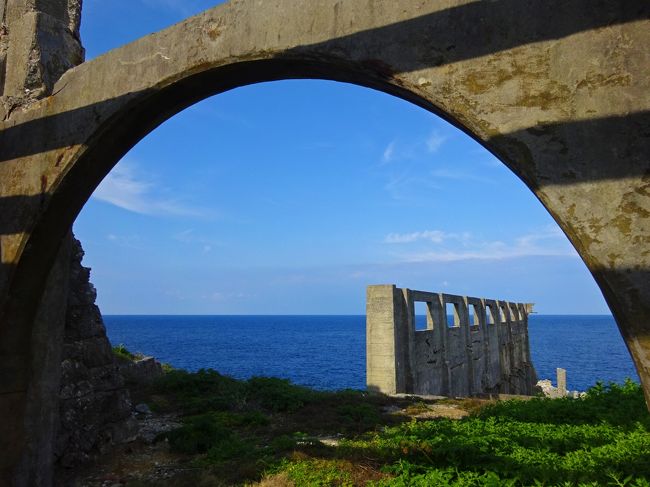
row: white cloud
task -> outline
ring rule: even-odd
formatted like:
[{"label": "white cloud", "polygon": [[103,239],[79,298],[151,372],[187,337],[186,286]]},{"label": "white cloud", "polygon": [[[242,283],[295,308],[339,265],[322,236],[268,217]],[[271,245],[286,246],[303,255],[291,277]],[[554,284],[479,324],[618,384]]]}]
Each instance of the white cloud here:
[{"label": "white cloud", "polygon": [[539,242],[551,242],[559,240],[566,241],[566,237],[559,227],[548,227],[537,232],[524,235],[520,237],[516,240],[517,245],[523,248],[537,248]]},{"label": "white cloud", "polygon": [[442,146],[447,139],[447,137],[439,133],[438,131],[434,130],[426,140],[426,146],[429,153],[434,153],[438,151]]},{"label": "white cloud", "polygon": [[[487,241],[476,238],[470,232],[458,233],[448,233],[440,231],[425,231],[402,234],[389,234],[383,242],[394,244],[415,244],[420,241],[419,249],[398,254],[398,260],[405,262],[448,262],[466,260],[498,260],[518,257],[541,256],[559,256],[576,257],[577,253],[566,238],[559,228],[552,227],[518,237],[509,242],[499,240]],[[427,242],[427,247],[423,248],[420,242]]]},{"label": "white cloud", "polygon": [[208,294],[201,295],[201,299],[216,302],[225,302],[242,300],[246,299],[250,299],[255,296],[241,292],[227,292],[215,291]]},{"label": "white cloud", "polygon": [[391,199],[397,201],[408,201],[414,204],[420,204],[419,202],[424,195],[426,201],[430,201],[430,197],[434,191],[438,190],[442,187],[435,182],[433,178],[416,175],[411,176],[407,171],[403,173],[390,175],[384,187]]},{"label": "white cloud", "polygon": [[420,139],[399,144],[399,148],[396,140],[391,141],[386,147],[382,155],[382,161],[384,164],[398,159],[411,159],[415,160],[420,159],[426,159],[426,154],[432,154],[438,152],[449,137],[441,134],[435,129],[425,140]]},{"label": "white cloud", "polygon": [[174,235],[173,236],[174,240],[176,240],[183,243],[193,243],[197,242],[196,236],[194,234],[194,229],[189,229],[182,231]]},{"label": "white cloud", "polygon": [[187,298],[186,294],[182,291],[178,289],[168,289],[163,292],[164,296],[169,299],[170,298],[174,300],[183,301],[187,300]]},{"label": "white cloud", "polygon": [[438,179],[461,180],[481,182],[484,183],[493,183],[493,180],[481,176],[476,174],[465,171],[455,170],[443,168],[430,171],[430,175],[435,178]]},{"label": "white cloud", "polygon": [[213,239],[202,236],[196,233],[194,229],[187,229],[172,236],[173,239],[179,242],[197,247],[200,247],[203,253],[208,253],[212,251],[215,246],[221,246],[224,244]]},{"label": "white cloud", "polygon": [[427,240],[436,243],[442,243],[449,235],[444,232],[437,230],[430,231],[424,231],[401,234],[396,233],[392,233],[386,236],[384,240],[385,243],[395,244],[400,243],[411,243],[420,240]]},{"label": "white cloud", "polygon": [[392,140],[385,149],[382,156],[382,160],[385,164],[386,163],[390,162],[393,158],[395,149],[396,142]]},{"label": "white cloud", "polygon": [[155,194],[159,189],[152,179],[138,175],[130,164],[121,162],[108,174],[92,195],[94,199],[108,203],[118,207],[138,214],[162,216],[181,216],[198,217],[203,215],[202,211],[188,206],[175,199],[166,198]]},{"label": "white cloud", "polygon": [[131,235],[119,235],[111,233],[106,236],[109,241],[121,247],[136,249],[143,249],[143,244],[142,240],[140,236],[135,234]]},{"label": "white cloud", "polygon": [[385,188],[393,200],[414,200],[434,190],[439,189],[439,185],[435,182],[437,178],[456,176],[460,180],[462,175],[454,175],[442,172],[438,175],[431,173],[432,155],[440,149],[448,137],[433,129],[428,137],[421,136],[410,140],[394,139],[385,147],[378,166],[387,166],[389,172]]},{"label": "white cloud", "polygon": [[470,232],[456,233],[445,232],[440,230],[426,230],[402,234],[396,233],[389,234],[384,238],[384,243],[395,244],[400,244],[413,243],[419,241],[427,241],[436,244],[440,244],[447,241],[454,241],[458,242],[462,245],[466,245],[472,238]]}]

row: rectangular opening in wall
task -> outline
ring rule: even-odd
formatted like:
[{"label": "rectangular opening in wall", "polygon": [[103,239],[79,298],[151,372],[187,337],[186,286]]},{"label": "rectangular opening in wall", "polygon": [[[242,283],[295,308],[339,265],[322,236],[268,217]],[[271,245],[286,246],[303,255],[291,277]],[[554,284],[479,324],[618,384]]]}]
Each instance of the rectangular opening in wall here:
[{"label": "rectangular opening in wall", "polygon": [[510,304],[510,310],[511,316],[513,321],[518,321],[520,320],[518,310],[516,305],[514,304]]},{"label": "rectangular opening in wall", "polygon": [[477,305],[471,304],[469,306],[469,318],[470,326],[474,328],[479,328],[480,324],[479,315],[479,308]]},{"label": "rectangular opening in wall", "polygon": [[507,321],[507,313],[505,305],[500,305],[499,308],[499,321],[502,323],[506,323]]},{"label": "rectangular opening in wall", "polygon": [[488,305],[486,305],[486,321],[487,325],[494,325],[495,323],[495,319],[493,314],[493,310],[492,306]]},{"label": "rectangular opening in wall", "polygon": [[456,327],[460,327],[460,319],[458,310],[456,304],[452,303],[445,303],[445,310],[447,322],[447,326],[451,328]]},{"label": "rectangular opening in wall", "polygon": [[525,321],[527,318],[528,317],[527,308],[525,304],[519,303],[518,305],[519,319],[523,321]]},{"label": "rectangular opening in wall", "polygon": [[430,315],[428,303],[416,301],[414,304],[414,309],[415,317],[414,315],[415,329],[417,331],[421,331],[433,328]]}]

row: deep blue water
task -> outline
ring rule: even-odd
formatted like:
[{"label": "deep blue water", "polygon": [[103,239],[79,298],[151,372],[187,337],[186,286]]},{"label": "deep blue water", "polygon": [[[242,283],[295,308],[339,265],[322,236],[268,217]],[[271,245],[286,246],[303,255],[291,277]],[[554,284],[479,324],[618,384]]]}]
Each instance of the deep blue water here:
[{"label": "deep blue water", "polygon": [[[104,316],[109,339],[114,344],[122,343],[130,350],[152,355],[176,367],[188,369],[213,368],[224,374],[239,378],[261,375],[288,378],[296,383],[322,389],[365,388],[365,316]],[[621,382],[627,377],[639,380],[612,316],[568,316],[530,315],[529,322],[531,353],[539,377],[555,379],[555,367],[566,368],[569,389],[584,390],[599,380]]]}]

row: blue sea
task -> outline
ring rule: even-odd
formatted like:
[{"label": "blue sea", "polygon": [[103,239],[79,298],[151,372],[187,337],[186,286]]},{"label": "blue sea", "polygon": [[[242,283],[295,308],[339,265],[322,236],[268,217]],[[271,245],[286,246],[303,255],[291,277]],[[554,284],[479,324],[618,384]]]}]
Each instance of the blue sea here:
[{"label": "blue sea", "polygon": [[[273,376],[287,378],[295,383],[325,390],[348,388],[365,389],[365,316],[110,316],[103,316],[109,337],[113,344],[124,344],[129,350],[151,355],[176,367],[193,371],[203,368],[212,368],[224,374],[243,379],[255,376]],[[555,379],[555,368],[566,368],[568,387],[573,390],[585,390],[599,380],[621,382],[627,377],[639,381],[630,357],[612,316],[530,315],[529,322],[531,354],[539,378]]]}]

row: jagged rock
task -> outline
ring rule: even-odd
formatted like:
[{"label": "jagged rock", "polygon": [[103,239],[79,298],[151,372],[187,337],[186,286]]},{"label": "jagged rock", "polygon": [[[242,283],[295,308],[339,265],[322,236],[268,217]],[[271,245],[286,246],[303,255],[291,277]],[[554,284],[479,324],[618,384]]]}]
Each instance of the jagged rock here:
[{"label": "jagged rock", "polygon": [[148,415],[152,414],[151,410],[147,404],[143,403],[136,405],[134,409],[136,413],[141,414]]},{"label": "jagged rock", "polygon": [[161,434],[180,427],[182,424],[177,416],[173,414],[166,414],[161,415],[145,415],[139,422],[138,438],[149,444],[154,443]]},{"label": "jagged rock", "polygon": [[153,357],[142,357],[133,361],[128,361],[122,360],[119,365],[121,374],[127,382],[127,383],[144,385],[149,384],[164,374],[161,364]]},{"label": "jagged rock", "polygon": [[66,468],[73,467],[106,450],[110,445],[128,440],[137,433],[137,422],[133,417],[131,400],[117,361],[113,353],[99,309],[95,304],[96,290],[90,282],[90,270],[81,264],[84,253],[79,242],[74,239],[71,261],[70,280],[61,368],[60,399],[60,418],[55,450],[58,466]]}]

